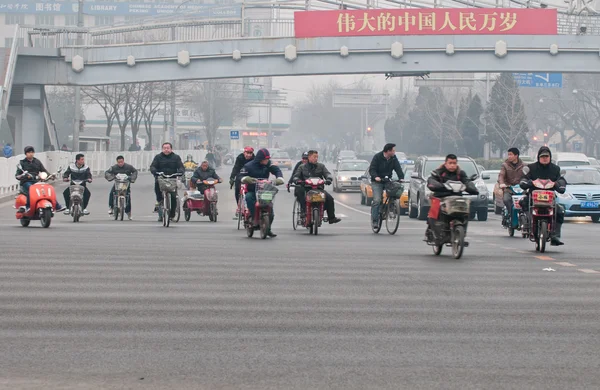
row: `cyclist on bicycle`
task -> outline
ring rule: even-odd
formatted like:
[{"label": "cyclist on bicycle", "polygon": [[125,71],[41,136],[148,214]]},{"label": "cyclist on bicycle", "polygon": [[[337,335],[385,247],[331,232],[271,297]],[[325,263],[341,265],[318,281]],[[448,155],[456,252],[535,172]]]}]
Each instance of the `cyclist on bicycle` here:
[{"label": "cyclist on bicycle", "polygon": [[[307,153],[308,157],[308,162],[300,166],[294,173],[293,180],[297,185],[295,191],[296,198],[302,210],[302,215],[304,216],[306,212],[305,194],[304,181],[310,178],[320,178],[325,180],[327,185],[331,184],[333,180],[333,177],[324,164],[318,162],[318,152],[314,150],[311,150]],[[334,224],[339,222],[342,220],[335,216],[335,207],[333,197],[326,191],[324,191],[326,196],[325,203],[325,208],[327,212],[329,224]]]},{"label": "cyclist on bicycle", "polygon": [[[162,152],[156,155],[151,163],[150,170],[155,178],[155,184],[154,188],[156,197],[156,203],[154,211],[157,212],[159,206],[163,201],[163,195],[159,187],[157,178],[159,172],[163,172],[166,175],[170,175],[178,173],[182,175],[185,171],[183,163],[180,156],[172,152],[172,144],[166,141],[162,146]],[[175,208],[171,208],[171,218],[175,217]],[[176,203],[175,196],[172,199],[174,205]]]},{"label": "cyclist on bicycle", "polygon": [[[244,165],[240,173],[241,178],[247,177],[265,180],[272,174],[277,177],[276,184],[279,185],[284,184],[283,175],[279,167],[273,165],[270,159],[270,152],[264,148],[258,151],[254,160]],[[246,203],[251,215],[252,220],[254,220],[254,216],[256,197],[255,184],[248,184],[248,191],[246,195]],[[267,235],[272,238],[278,236],[272,232],[271,227],[274,217],[274,210],[271,209],[270,223]]]},{"label": "cyclist on bicycle", "polygon": [[240,210],[238,209],[241,186],[241,178],[239,174],[244,165],[251,161],[255,158],[254,149],[250,146],[246,146],[243,152],[238,155],[236,159],[230,175],[229,183],[232,188],[235,184],[236,216],[237,216]]},{"label": "cyclist on bicycle", "polygon": [[371,208],[371,216],[373,227],[378,227],[379,211],[383,196],[384,185],[383,180],[386,177],[391,178],[394,170],[398,176],[398,180],[404,180],[404,175],[400,163],[395,154],[396,154],[395,144],[391,143],[387,143],[384,147],[382,152],[376,153],[371,162],[369,169],[369,173],[371,177],[371,183],[373,195],[373,200]]}]

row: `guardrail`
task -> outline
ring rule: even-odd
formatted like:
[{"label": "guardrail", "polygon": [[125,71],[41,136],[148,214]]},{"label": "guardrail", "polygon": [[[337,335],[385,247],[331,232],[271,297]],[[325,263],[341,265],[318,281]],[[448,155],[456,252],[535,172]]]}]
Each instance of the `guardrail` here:
[{"label": "guardrail", "polygon": [[[114,152],[82,152],[86,158],[86,163],[91,169],[94,176],[102,176],[108,168],[116,163],[116,157],[120,155],[124,156],[126,162],[132,165],[141,172],[147,172],[153,159],[159,152],[155,151],[121,152]],[[0,198],[18,193],[19,188],[19,184],[14,176],[16,172],[16,165],[26,156],[21,155],[8,158],[0,158]],[[42,152],[35,155],[44,165],[48,171],[55,172],[61,166],[65,169],[69,164],[74,162],[76,153],[57,151],[51,152]],[[206,151],[202,150],[179,150],[175,152],[180,155],[185,161],[185,157],[190,153],[197,162],[203,161],[206,155]]]},{"label": "guardrail", "polygon": [[[261,19],[235,18],[233,19],[203,20],[191,20],[177,21],[155,24],[147,24],[97,29],[63,27],[23,26],[19,29],[19,36],[25,44],[32,47],[51,48],[60,48],[72,46],[76,46],[78,35],[81,34],[81,45],[77,45],[86,47],[151,43],[162,42],[199,41],[227,39],[294,37],[294,19]],[[585,26],[585,35],[600,35],[600,15],[578,15],[558,14],[558,34],[563,35],[576,35],[581,34],[581,27]]]}]

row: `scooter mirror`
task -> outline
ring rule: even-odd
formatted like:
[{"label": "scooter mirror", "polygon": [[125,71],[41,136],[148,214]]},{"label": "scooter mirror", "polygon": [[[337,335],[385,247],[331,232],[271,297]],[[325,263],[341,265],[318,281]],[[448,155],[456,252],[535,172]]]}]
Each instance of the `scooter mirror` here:
[{"label": "scooter mirror", "polygon": [[562,169],[560,172],[560,175],[563,176],[566,174],[566,170]]}]

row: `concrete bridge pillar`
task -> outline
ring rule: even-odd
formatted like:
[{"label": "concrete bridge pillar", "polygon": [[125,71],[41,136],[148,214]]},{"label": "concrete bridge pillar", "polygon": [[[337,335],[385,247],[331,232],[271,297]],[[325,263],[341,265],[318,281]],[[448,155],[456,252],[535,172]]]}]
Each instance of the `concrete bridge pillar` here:
[{"label": "concrete bridge pillar", "polygon": [[43,95],[42,86],[32,85],[27,85],[23,87],[23,97],[22,102],[9,105],[8,115],[14,117],[15,150],[15,154],[22,153],[25,146],[33,146],[37,152],[44,152],[45,121],[42,103]]}]

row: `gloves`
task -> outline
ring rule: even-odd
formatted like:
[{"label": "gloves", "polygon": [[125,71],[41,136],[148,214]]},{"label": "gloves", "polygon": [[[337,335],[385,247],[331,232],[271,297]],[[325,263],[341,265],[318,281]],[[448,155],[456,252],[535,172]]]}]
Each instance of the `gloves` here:
[{"label": "gloves", "polygon": [[503,188],[507,188],[507,185],[505,184],[500,184],[500,188],[505,189]]},{"label": "gloves", "polygon": [[326,181],[326,185],[331,185],[332,184],[332,180],[331,179],[327,179]]},{"label": "gloves", "polygon": [[230,177],[229,184],[230,184],[230,188],[234,188],[233,187],[235,183],[235,180],[231,178]]},{"label": "gloves", "polygon": [[285,183],[283,179],[283,178],[278,177],[276,180],[276,185],[283,185]]}]

